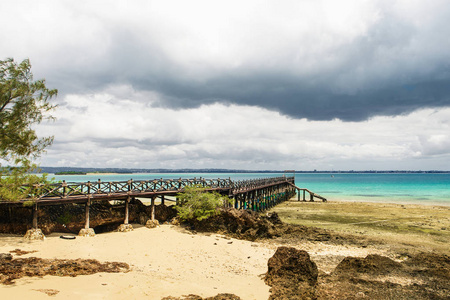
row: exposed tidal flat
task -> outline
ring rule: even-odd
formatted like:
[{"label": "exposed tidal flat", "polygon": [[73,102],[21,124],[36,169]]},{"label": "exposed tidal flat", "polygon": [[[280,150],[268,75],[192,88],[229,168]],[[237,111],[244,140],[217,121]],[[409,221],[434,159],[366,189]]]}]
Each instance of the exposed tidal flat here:
[{"label": "exposed tidal flat", "polygon": [[408,204],[340,201],[316,202],[289,201],[278,205],[271,210],[277,212],[283,222],[327,229],[334,232],[359,236],[371,239],[398,249],[414,249],[420,251],[437,251],[450,255],[450,206]]}]

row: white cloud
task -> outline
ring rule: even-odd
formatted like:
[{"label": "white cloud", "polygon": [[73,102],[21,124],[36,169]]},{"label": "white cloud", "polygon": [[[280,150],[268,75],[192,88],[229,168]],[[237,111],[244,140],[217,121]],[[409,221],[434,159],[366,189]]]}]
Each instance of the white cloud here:
[{"label": "white cloud", "polygon": [[[445,0],[426,2],[417,0],[373,1],[332,0],[312,1],[217,1],[199,0],[187,1],[107,0],[57,1],[8,0],[0,2],[0,40],[0,57],[30,58],[36,78],[46,78],[49,87],[59,89],[57,122],[39,126],[40,135],[55,135],[55,143],[42,159],[42,165],[134,167],[214,167],[260,169],[396,169],[450,169],[449,121],[450,39],[450,7]],[[337,118],[366,122],[343,122]]]},{"label": "white cloud", "polygon": [[[134,95],[141,96],[128,87],[117,87],[109,90],[129,90],[129,98],[119,98],[108,92],[83,96],[67,95],[55,114],[58,119],[55,123],[41,125],[38,132],[42,135],[55,135],[55,143],[41,160],[43,165],[69,165],[154,168],[165,167],[191,167],[196,168],[213,167],[253,169],[282,169],[286,168],[307,169],[333,168],[338,169],[354,169],[358,162],[371,161],[376,163],[372,168],[383,165],[392,170],[408,161],[412,165],[417,165],[417,160],[437,155],[450,157],[450,147],[448,136],[450,109],[433,110],[429,109],[416,111],[410,114],[394,117],[375,117],[365,122],[321,121],[309,121],[305,119],[293,119],[259,107],[219,104],[204,105],[196,109],[183,109],[175,110],[153,106],[141,101],[133,101]],[[450,164],[434,166],[438,169],[450,169]]]}]

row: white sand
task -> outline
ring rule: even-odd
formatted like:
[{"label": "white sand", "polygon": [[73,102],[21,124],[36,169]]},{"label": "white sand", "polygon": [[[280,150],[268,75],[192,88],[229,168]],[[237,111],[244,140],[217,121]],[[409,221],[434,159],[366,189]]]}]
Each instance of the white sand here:
[{"label": "white sand", "polygon": [[[280,244],[275,240],[258,243],[227,238],[216,234],[192,234],[177,226],[165,225],[151,229],[133,223],[135,230],[127,233],[114,232],[98,234],[94,237],[78,237],[74,240],[59,239],[60,234],[52,234],[43,241],[25,241],[22,237],[0,236],[0,253],[8,253],[13,250],[38,251],[20,257],[31,257],[68,259],[85,258],[97,259],[101,262],[110,261],[125,262],[130,265],[131,271],[127,273],[101,273],[72,277],[45,276],[44,278],[26,277],[16,280],[14,285],[0,285],[0,299],[69,299],[160,299],[166,296],[178,296],[194,294],[204,297],[214,296],[220,293],[233,293],[244,299],[268,299],[270,287],[265,284],[261,275],[267,272],[267,262]],[[334,245],[321,242],[306,242],[300,240],[289,245],[307,251],[318,266],[319,270],[330,273],[345,256],[353,256],[364,257],[371,253],[385,255],[389,254],[389,247],[361,247],[346,245]],[[44,290],[54,290],[59,292],[54,296],[48,296]]]},{"label": "white sand", "polygon": [[[135,231],[125,233],[114,232],[98,234],[94,237],[78,237],[74,240],[61,239],[57,233],[47,236],[46,240],[29,242],[20,237],[0,236],[0,253],[6,253],[17,248],[26,251],[38,251],[20,257],[31,257],[68,259],[85,258],[97,259],[102,262],[109,261],[125,262],[131,265],[131,271],[127,273],[101,273],[72,277],[45,276],[44,278],[26,277],[16,280],[14,285],[0,285],[0,294],[2,299],[94,299],[160,299],[166,296],[180,296],[190,294],[196,294],[204,297],[217,295],[219,293],[233,293],[244,299],[268,299],[270,286],[265,285],[261,275],[267,271],[267,261],[273,254],[276,248],[257,243],[225,238],[219,235],[190,234],[178,227],[165,224],[153,230],[135,224]],[[54,296],[49,296],[42,290],[55,290],[60,292]]]}]

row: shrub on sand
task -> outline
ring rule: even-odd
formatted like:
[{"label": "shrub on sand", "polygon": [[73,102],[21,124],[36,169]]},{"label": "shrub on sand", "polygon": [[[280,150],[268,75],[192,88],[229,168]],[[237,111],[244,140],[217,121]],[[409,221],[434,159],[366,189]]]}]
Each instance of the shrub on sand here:
[{"label": "shrub on sand", "polygon": [[223,196],[216,192],[206,192],[206,188],[196,185],[197,186],[186,187],[183,193],[178,194],[179,204],[175,207],[178,212],[178,216],[182,221],[195,219],[199,221],[206,219],[219,213],[219,208],[229,204],[230,200],[227,196]]}]

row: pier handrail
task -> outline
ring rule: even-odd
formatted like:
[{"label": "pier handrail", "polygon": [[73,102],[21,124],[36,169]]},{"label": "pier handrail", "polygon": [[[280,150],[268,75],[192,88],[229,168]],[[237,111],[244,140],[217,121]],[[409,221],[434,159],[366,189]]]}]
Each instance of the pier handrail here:
[{"label": "pier handrail", "polygon": [[123,197],[127,195],[140,196],[149,195],[159,193],[166,193],[175,194],[184,191],[185,187],[196,185],[207,188],[210,190],[227,191],[229,195],[233,195],[244,192],[268,186],[280,184],[287,182],[293,184],[296,178],[281,176],[275,177],[241,180],[221,179],[192,178],[164,179],[163,178],[146,180],[108,181],[102,181],[72,182],[63,181],[58,183],[44,184],[35,185],[27,199],[33,199],[38,201],[53,200],[75,199],[94,198],[98,199],[105,198],[112,198],[115,196]]}]

